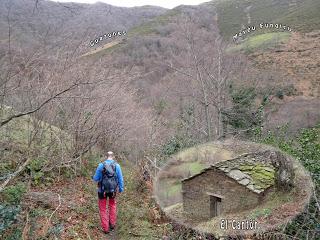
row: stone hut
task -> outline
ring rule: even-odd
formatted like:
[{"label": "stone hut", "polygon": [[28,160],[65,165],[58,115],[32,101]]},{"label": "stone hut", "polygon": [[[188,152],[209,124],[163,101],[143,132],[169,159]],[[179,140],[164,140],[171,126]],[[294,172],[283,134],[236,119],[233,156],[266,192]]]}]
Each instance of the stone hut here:
[{"label": "stone hut", "polygon": [[233,213],[253,208],[257,206],[273,188],[275,183],[275,170],[266,155],[252,154],[247,154],[237,158],[221,162],[204,169],[201,173],[192,176],[182,180],[182,192],[184,213],[193,218],[205,220],[222,214]]}]

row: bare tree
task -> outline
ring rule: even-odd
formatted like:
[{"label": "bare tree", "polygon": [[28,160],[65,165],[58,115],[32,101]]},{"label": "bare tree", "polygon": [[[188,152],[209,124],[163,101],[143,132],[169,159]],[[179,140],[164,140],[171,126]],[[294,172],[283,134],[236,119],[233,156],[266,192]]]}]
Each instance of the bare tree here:
[{"label": "bare tree", "polygon": [[72,41],[66,38],[63,46],[53,46],[44,36],[39,36],[42,40],[32,48],[21,49],[14,41],[13,32],[16,23],[11,16],[11,8],[9,3],[7,20],[8,26],[8,41],[1,43],[0,48],[0,131],[9,137],[2,139],[2,146],[12,141],[12,130],[20,118],[29,123],[27,124],[28,150],[22,149],[19,165],[13,173],[5,177],[0,189],[1,192],[16,176],[23,172],[30,162],[34,159],[40,158],[47,159],[43,162],[41,171],[47,171],[56,168],[77,166],[83,155],[97,145],[105,147],[117,146],[131,146],[126,142],[145,142],[143,135],[148,129],[150,114],[136,102],[136,92],[129,87],[127,79],[131,76],[128,71],[112,71],[104,66],[110,65],[109,59],[105,60],[100,59],[91,61],[79,58],[83,45],[82,41]]},{"label": "bare tree", "polygon": [[[199,25],[196,17],[187,15],[182,22],[177,22],[180,30],[176,35],[175,41],[178,41],[183,48],[178,52],[172,49],[171,60],[167,61],[166,65],[176,73],[181,76],[180,81],[184,81],[188,93],[184,93],[185,96],[189,95],[188,97],[194,101],[202,110],[198,110],[199,117],[197,121],[201,124],[202,118],[205,124],[203,131],[206,136],[208,142],[225,135],[226,129],[226,125],[224,119],[224,112],[230,105],[230,87],[235,81],[239,80],[240,75],[244,76],[248,68],[246,60],[241,56],[228,53],[227,46],[218,35],[217,29],[199,29]],[[203,114],[204,118],[200,116]]]}]

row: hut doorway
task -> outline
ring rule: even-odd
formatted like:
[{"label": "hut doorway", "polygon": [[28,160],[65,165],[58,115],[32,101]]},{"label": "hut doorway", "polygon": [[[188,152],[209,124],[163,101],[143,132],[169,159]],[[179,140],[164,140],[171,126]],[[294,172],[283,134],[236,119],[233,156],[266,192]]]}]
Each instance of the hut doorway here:
[{"label": "hut doorway", "polygon": [[216,217],[216,216],[220,215],[221,211],[221,202],[222,204],[221,199],[222,201],[221,197],[216,195],[211,194],[209,195],[210,211],[210,218]]}]

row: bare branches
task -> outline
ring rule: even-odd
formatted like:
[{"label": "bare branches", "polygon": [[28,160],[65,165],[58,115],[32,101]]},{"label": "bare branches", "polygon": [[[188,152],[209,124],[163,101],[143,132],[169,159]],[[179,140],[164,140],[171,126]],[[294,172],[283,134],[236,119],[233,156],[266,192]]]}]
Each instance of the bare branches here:
[{"label": "bare branches", "polygon": [[173,70],[174,70],[174,71],[186,76],[192,78],[194,78],[194,76],[190,74],[189,74],[182,70],[176,67],[175,67],[171,64],[166,64],[164,65],[168,67]]},{"label": "bare branches", "polygon": [[[213,136],[216,138],[223,134],[222,113],[222,110],[226,107],[228,95],[227,82],[230,81],[230,76],[235,67],[232,66],[230,57],[225,54],[225,47],[220,39],[214,34],[205,33],[206,35],[201,39],[199,35],[202,33],[198,28],[189,15],[186,20],[181,27],[183,30],[182,38],[178,40],[184,48],[183,55],[172,58],[178,60],[175,64],[177,65],[184,66],[184,69],[188,69],[188,72],[185,71],[177,67],[172,63],[165,65],[168,67],[183,76],[188,77],[188,89],[193,95],[191,99],[203,109],[204,118],[203,116],[206,127],[206,136],[208,141],[213,140]],[[224,65],[229,65],[231,66],[228,71],[223,71]],[[217,129],[214,131],[213,126]]]},{"label": "bare branches", "polygon": [[29,159],[26,159],[24,163],[21,165],[19,167],[15,172],[10,175],[9,176],[0,186],[0,192],[2,192],[8,184],[24,170],[31,160],[31,158],[27,158]]},{"label": "bare branches", "polygon": [[47,221],[48,225],[50,223],[51,219],[57,210],[60,208],[61,204],[61,197],[59,193],[58,195],[58,199],[59,203],[57,207],[51,214]]},{"label": "bare branches", "polygon": [[38,106],[31,110],[24,112],[22,112],[12,115],[6,119],[0,122],[0,127],[2,127],[8,123],[12,120],[16,118],[23,117],[21,116],[29,115],[38,111],[42,108],[47,104],[56,98],[65,93],[73,89],[79,85],[78,83],[76,84],[74,84],[67,88],[61,91],[50,97],[43,102]]}]

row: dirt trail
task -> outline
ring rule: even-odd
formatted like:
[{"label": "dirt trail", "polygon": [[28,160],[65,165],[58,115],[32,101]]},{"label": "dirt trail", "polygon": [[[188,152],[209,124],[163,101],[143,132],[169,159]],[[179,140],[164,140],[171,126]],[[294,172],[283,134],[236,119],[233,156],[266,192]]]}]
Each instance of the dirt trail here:
[{"label": "dirt trail", "polygon": [[[26,197],[24,204],[24,210],[33,216],[27,224],[25,228],[26,234],[30,236],[28,239],[36,239],[43,237],[50,239],[54,239],[54,236],[59,236],[60,239],[86,239],[97,240],[103,239],[114,240],[118,239],[116,229],[108,234],[104,234],[101,230],[100,224],[100,220],[98,212],[97,200],[95,184],[90,179],[83,177],[77,177],[76,179],[58,182],[56,183],[48,189],[38,188],[33,188],[28,197]],[[32,199],[32,195],[37,197]],[[78,188],[78,192],[74,190]],[[41,195],[45,196],[42,199]],[[51,194],[51,197],[47,197]]]},{"label": "dirt trail", "polygon": [[115,230],[114,230],[108,234],[105,234],[104,239],[113,240],[117,240],[118,239],[117,234],[116,228]]}]

